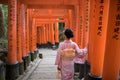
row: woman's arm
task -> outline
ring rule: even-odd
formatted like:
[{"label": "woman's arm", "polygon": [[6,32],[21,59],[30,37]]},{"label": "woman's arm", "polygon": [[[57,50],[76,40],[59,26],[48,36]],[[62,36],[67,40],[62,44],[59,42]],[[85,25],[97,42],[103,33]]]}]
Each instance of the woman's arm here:
[{"label": "woman's arm", "polygon": [[57,64],[59,69],[60,67],[61,56],[62,44],[62,43],[60,43],[58,48],[56,57],[55,64],[56,66]]},{"label": "woman's arm", "polygon": [[87,53],[87,47],[86,47],[82,49],[81,50],[75,42],[75,49],[77,53],[82,55]]}]

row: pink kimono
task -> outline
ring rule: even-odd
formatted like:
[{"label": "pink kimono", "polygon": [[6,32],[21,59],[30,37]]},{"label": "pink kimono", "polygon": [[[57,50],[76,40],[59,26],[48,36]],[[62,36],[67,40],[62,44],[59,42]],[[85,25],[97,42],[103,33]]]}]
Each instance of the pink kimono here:
[{"label": "pink kimono", "polygon": [[74,60],[70,61],[64,61],[62,60],[60,54],[61,56],[61,52],[63,49],[70,48],[76,49],[75,50],[75,55],[78,54],[82,54],[83,56],[83,52],[84,50],[83,49],[79,49],[78,45],[74,42],[71,40],[67,41],[66,39],[65,41],[60,43],[57,53],[55,64],[55,65],[59,65],[58,66],[61,70],[61,79],[64,80],[74,80]]}]

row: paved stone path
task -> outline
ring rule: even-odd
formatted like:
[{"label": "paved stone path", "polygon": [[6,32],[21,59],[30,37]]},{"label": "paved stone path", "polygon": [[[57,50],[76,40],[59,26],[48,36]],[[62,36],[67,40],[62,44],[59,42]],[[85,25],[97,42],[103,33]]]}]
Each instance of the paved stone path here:
[{"label": "paved stone path", "polygon": [[44,54],[43,55],[43,59],[41,59],[41,60],[30,76],[29,75],[28,80],[59,80],[61,79],[57,79],[56,75],[57,71],[56,66],[54,64],[57,50],[56,52],[56,50],[44,49],[40,49],[39,52],[40,53]]},{"label": "paved stone path", "polygon": [[[23,76],[22,74],[17,80],[60,80],[62,79],[58,79],[57,76],[57,67],[58,66],[54,65],[56,56],[57,50],[45,49],[39,49],[39,53],[42,53],[43,55],[43,59],[38,58],[33,62],[30,63],[30,65],[25,72]],[[75,80],[80,80],[76,78]]]}]

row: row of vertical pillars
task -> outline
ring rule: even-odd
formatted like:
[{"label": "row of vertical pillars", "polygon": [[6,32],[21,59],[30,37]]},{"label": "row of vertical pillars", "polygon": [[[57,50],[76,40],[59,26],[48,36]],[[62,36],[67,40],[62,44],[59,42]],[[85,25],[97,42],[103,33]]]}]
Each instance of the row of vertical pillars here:
[{"label": "row of vertical pillars", "polygon": [[[89,28],[89,32],[88,47],[88,57],[87,61],[89,62],[90,66],[90,71],[85,78],[85,80],[118,80],[119,76],[119,74],[120,66],[119,68],[120,62],[119,64],[120,58],[120,43],[120,33],[119,35],[120,23],[119,25],[120,17],[119,19],[120,11],[119,7],[120,5],[120,1],[118,0],[88,0],[82,0],[80,1],[85,1],[80,3],[85,4],[89,5],[88,6],[88,9],[84,8],[84,9],[89,10],[89,18],[88,17],[89,25],[88,23]],[[84,18],[88,13],[86,14],[85,12],[84,14],[82,13],[83,14],[80,18],[82,17],[83,21],[82,21],[83,23],[85,18]],[[83,3],[87,1],[89,3]],[[81,12],[82,8],[80,11]],[[84,4],[83,6],[85,6]],[[85,25],[84,27],[86,27]],[[84,30],[83,32],[85,32]]]},{"label": "row of vertical pillars", "polygon": [[58,23],[52,23],[48,24],[43,24],[39,26],[38,24],[37,30],[37,34],[38,38],[37,39],[38,47],[42,47],[45,48],[45,47],[52,48],[54,46],[58,47],[59,39],[59,32]]},{"label": "row of vertical pillars", "polygon": [[118,0],[97,0],[99,1],[93,0],[80,0],[80,5],[75,5],[75,10],[73,10],[72,20],[73,19],[75,20],[71,23],[78,27],[71,27],[73,30],[76,38],[73,40],[77,42],[80,48],[84,48],[88,43],[88,56],[87,61],[90,65],[90,72],[85,76],[85,80],[118,80],[120,67],[119,68],[120,62],[119,64],[120,58],[120,43],[120,23],[119,25],[120,17],[120,11],[119,7],[120,5],[120,1]]},{"label": "row of vertical pillars", "polygon": [[[34,60],[36,57],[38,52],[36,48],[36,37],[34,20],[31,22],[34,24],[30,25],[29,26],[30,21],[28,20],[30,20],[28,16],[30,16],[30,12],[26,10],[26,9],[25,5],[21,4],[20,4],[18,0],[8,0],[8,53],[7,57],[8,55],[8,60],[6,66],[6,80],[14,80],[20,75],[24,73],[24,72],[27,68],[28,65],[29,67],[30,61],[34,61]],[[3,78],[2,80],[4,80]]]},{"label": "row of vertical pillars", "polygon": [[[119,51],[120,45],[119,46],[120,40],[120,36],[119,32],[120,26],[119,21],[120,23],[120,17],[119,19],[120,11],[119,7],[120,5],[120,1],[118,0],[97,0],[99,1],[93,0],[80,0],[80,5],[75,7],[75,11],[74,15],[70,17],[72,23],[69,25],[73,26],[77,26],[78,25],[80,27],[70,27],[74,30],[75,36],[75,37],[79,36],[79,39],[75,38],[77,39],[73,40],[80,44],[79,45],[82,49],[88,42],[88,58],[87,60],[91,66],[90,71],[90,72],[85,79],[86,80],[102,80],[100,79],[107,80],[118,80],[119,68],[120,63],[119,65],[120,53],[119,55],[120,49]],[[8,0],[9,6],[9,11],[8,30],[8,48],[9,46],[8,53],[8,62],[6,70],[8,73],[5,74],[11,74],[11,76],[7,76],[7,78],[12,79],[12,80],[18,76],[19,70],[19,64],[26,62],[26,56],[27,58],[29,51],[32,57],[36,48],[36,31],[34,27],[35,25],[35,19],[32,19],[32,16],[27,18],[31,18],[26,21],[25,14],[26,16],[24,4],[19,6],[19,2],[16,1],[18,0]],[[54,35],[53,27],[52,29],[50,26],[54,27],[53,26],[53,24],[49,24],[49,29],[48,28],[48,26],[42,27],[38,27],[41,28],[37,30],[39,31],[37,32],[42,34],[42,40],[37,40],[39,44],[40,43],[43,44],[47,42],[47,40],[45,36],[44,37],[45,33],[44,29],[46,29],[51,30],[47,33]],[[87,30],[87,25],[89,26],[89,37],[88,41],[84,41],[88,39],[84,37],[88,34]],[[51,43],[55,43],[54,38],[54,37],[50,38],[49,34],[48,35],[48,37],[51,42]],[[89,18],[86,18],[87,13],[88,14],[87,10],[89,10]],[[28,11],[30,16],[33,13],[31,11]],[[89,23],[89,24],[86,24],[87,19]],[[26,26],[25,22],[29,22]],[[78,30],[82,31],[84,32],[79,32]],[[88,9],[86,8],[88,5]],[[71,19],[75,19],[74,21]],[[38,30],[42,30],[43,31],[40,31]],[[34,60],[34,59],[35,58],[31,59]],[[79,21],[81,22],[76,22]]]}]

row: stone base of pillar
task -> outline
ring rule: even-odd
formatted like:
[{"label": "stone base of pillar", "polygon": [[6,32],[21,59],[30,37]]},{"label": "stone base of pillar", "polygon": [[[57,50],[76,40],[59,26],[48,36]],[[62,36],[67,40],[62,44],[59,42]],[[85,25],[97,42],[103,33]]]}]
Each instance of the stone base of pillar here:
[{"label": "stone base of pillar", "polygon": [[6,80],[15,80],[19,75],[19,63],[18,62],[14,64],[6,64]]},{"label": "stone base of pillar", "polygon": [[1,60],[0,62],[0,80],[5,80],[5,73],[4,64]]},{"label": "stone base of pillar", "polygon": [[34,56],[36,60],[38,54],[38,50],[37,49],[34,51],[35,56]]},{"label": "stone base of pillar", "polygon": [[79,67],[79,79],[80,79],[84,78],[85,68],[85,64],[80,64]]},{"label": "stone base of pillar", "polygon": [[85,78],[84,80],[102,80],[102,76],[94,76],[90,73],[88,73],[88,74]]},{"label": "stone base of pillar", "polygon": [[59,42],[55,42],[55,45],[57,49],[59,45]]},{"label": "stone base of pillar", "polygon": [[31,54],[31,61],[34,61],[35,59],[35,53],[33,52],[29,53]]},{"label": "stone base of pillar", "polygon": [[48,48],[52,48],[53,46],[54,45],[50,42],[46,43],[48,44]]},{"label": "stone base of pillar", "polygon": [[23,57],[24,66],[24,70],[28,69],[27,68],[27,56],[25,57]]},{"label": "stone base of pillar", "polygon": [[24,72],[24,62],[22,61],[23,62],[19,62],[19,73],[21,76]]},{"label": "stone base of pillar", "polygon": [[40,44],[39,43],[36,44],[38,49],[39,47],[40,49]]},{"label": "stone base of pillar", "polygon": [[80,64],[76,63],[74,63],[74,71],[75,73],[79,73],[79,70]]},{"label": "stone base of pillar", "polygon": [[31,61],[31,57],[30,52],[28,52],[27,61],[27,65],[28,67]]},{"label": "stone base of pillar", "polygon": [[86,77],[89,72],[90,74],[90,65],[88,61],[86,61],[85,64],[85,74],[84,74]]}]

